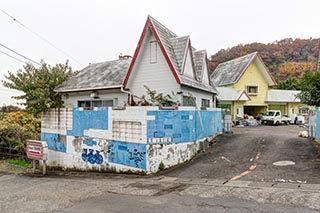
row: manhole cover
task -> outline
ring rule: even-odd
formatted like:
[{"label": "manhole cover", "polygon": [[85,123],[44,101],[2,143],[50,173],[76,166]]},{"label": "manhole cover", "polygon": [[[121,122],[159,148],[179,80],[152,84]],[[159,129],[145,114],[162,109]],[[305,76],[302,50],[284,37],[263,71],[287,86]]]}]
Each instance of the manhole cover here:
[{"label": "manhole cover", "polygon": [[295,162],[291,161],[276,161],[278,162],[274,162],[273,165],[278,166],[286,166],[295,165]]}]

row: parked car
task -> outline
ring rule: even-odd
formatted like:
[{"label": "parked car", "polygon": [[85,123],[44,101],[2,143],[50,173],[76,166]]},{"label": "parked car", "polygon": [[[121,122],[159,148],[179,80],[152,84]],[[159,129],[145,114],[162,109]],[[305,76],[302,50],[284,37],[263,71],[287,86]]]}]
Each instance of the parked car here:
[{"label": "parked car", "polygon": [[290,124],[291,120],[292,119],[287,116],[282,116],[281,111],[279,110],[268,110],[264,116],[262,118],[262,123],[263,123],[271,125],[288,124]]}]

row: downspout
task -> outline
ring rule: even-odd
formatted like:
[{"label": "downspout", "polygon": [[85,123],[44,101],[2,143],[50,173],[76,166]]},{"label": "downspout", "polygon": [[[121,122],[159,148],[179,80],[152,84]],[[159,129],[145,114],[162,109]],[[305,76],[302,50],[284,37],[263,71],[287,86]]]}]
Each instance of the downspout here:
[{"label": "downspout", "polygon": [[131,92],[124,89],[123,84],[121,87],[121,92],[128,94],[129,94],[129,104],[131,107],[132,93]]}]

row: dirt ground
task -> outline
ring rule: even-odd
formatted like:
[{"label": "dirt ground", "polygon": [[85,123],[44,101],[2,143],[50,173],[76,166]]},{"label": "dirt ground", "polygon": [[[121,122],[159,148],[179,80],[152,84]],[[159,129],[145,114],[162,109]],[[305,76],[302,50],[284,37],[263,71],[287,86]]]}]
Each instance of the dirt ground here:
[{"label": "dirt ground", "polygon": [[[225,135],[221,135],[216,138],[216,142],[212,145],[206,153],[203,153],[190,162],[178,168],[169,171],[165,174],[173,177],[190,178],[206,178],[219,179],[227,181],[231,179],[256,181],[277,182],[320,183],[320,147],[311,140],[299,137],[299,131],[306,130],[302,127],[292,125],[288,126],[266,126],[262,125],[257,127],[233,128],[233,134]],[[284,166],[276,166],[272,164],[278,161],[293,161],[296,165]]]}]

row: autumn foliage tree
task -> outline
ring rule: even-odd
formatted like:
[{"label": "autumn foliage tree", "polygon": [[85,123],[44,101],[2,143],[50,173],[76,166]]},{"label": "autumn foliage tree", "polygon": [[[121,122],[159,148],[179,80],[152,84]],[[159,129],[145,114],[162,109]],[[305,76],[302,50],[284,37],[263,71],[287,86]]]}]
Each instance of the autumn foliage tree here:
[{"label": "autumn foliage tree", "polygon": [[51,66],[43,62],[39,68],[38,68],[31,64],[26,64],[23,68],[23,70],[18,70],[16,74],[11,72],[10,72],[5,76],[6,80],[2,82],[5,87],[12,89],[18,90],[23,92],[25,94],[18,96],[14,96],[15,99],[23,101],[21,104],[26,106],[25,110],[29,113],[36,115],[45,110],[49,108],[54,108],[63,106],[63,102],[60,95],[54,91],[54,88],[63,82],[67,79],[74,74],[70,66],[69,68],[67,61],[65,64],[56,64],[55,66]]}]

